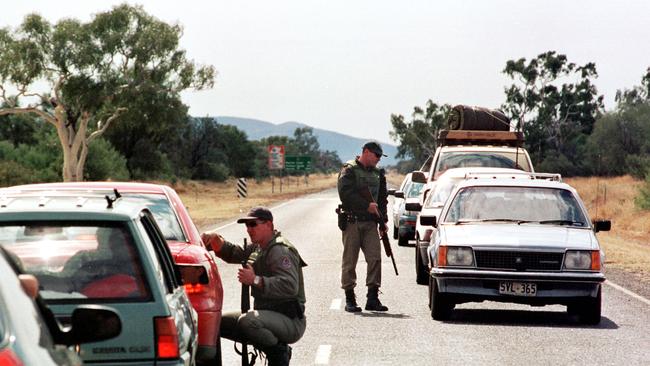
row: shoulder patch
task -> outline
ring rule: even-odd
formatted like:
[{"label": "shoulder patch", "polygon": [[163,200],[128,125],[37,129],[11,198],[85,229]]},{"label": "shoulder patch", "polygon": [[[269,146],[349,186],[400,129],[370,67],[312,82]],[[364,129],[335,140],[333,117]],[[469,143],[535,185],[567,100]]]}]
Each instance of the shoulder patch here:
[{"label": "shoulder patch", "polygon": [[281,267],[285,269],[290,269],[292,266],[292,264],[288,256],[283,256],[281,260]]}]

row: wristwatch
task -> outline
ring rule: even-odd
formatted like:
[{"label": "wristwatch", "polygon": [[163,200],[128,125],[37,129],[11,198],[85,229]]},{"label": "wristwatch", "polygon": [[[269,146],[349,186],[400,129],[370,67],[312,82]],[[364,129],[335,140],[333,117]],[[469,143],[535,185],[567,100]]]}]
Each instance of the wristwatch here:
[{"label": "wristwatch", "polygon": [[254,285],[259,287],[260,286],[262,281],[262,277],[256,275],[253,282]]}]

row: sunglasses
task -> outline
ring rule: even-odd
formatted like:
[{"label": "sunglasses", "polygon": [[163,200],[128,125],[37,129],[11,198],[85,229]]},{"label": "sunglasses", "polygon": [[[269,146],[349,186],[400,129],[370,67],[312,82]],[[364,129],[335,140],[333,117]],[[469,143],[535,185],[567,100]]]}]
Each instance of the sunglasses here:
[{"label": "sunglasses", "polygon": [[257,226],[259,224],[265,223],[267,221],[260,221],[262,222],[254,221],[248,221],[250,222],[246,222],[245,225],[248,228],[253,228]]},{"label": "sunglasses", "polygon": [[379,159],[381,159],[382,155],[383,154],[374,153],[375,156]]}]

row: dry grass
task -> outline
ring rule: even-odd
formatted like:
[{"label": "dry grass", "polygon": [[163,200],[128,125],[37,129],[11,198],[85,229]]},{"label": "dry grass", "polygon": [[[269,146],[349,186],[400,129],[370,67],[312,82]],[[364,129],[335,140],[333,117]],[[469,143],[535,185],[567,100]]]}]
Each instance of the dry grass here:
[{"label": "dry grass", "polygon": [[386,174],[386,178],[389,186],[391,186],[391,185],[396,188],[400,186],[405,176],[406,175],[396,173],[396,171],[392,170],[388,170]]},{"label": "dry grass", "polygon": [[612,223],[612,231],[597,234],[606,254],[606,262],[607,266],[637,273],[650,282],[650,211],[637,209],[634,204],[634,199],[642,182],[629,176],[622,177],[606,178],[591,177],[587,178],[571,178],[564,180],[576,189],[585,203],[592,219],[610,219]]},{"label": "dry grass", "polygon": [[240,209],[247,213],[249,208],[256,206],[269,206],[276,202],[287,200],[305,194],[317,192],[336,186],[336,174],[329,175],[317,174],[309,176],[306,183],[304,177],[284,177],[281,184],[279,178],[269,179],[258,181],[251,179],[247,180],[248,197],[240,200],[237,195],[235,178],[222,183],[192,181],[177,184],[173,187],[181,197],[197,227],[202,228],[240,215]]}]

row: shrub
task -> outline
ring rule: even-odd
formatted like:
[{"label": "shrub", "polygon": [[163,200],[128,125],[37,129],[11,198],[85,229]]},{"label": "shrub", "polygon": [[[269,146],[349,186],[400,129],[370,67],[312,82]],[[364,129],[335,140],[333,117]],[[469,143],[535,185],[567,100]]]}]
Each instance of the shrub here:
[{"label": "shrub", "polygon": [[27,184],[32,182],[34,174],[33,170],[18,163],[13,161],[0,161],[0,187],[4,187],[23,184]]},{"label": "shrub", "polygon": [[640,208],[644,210],[650,210],[650,172],[647,172],[645,179],[645,184],[640,188],[639,193],[635,200],[635,204]]},{"label": "shrub", "polygon": [[106,140],[101,138],[92,142],[89,146],[89,151],[85,167],[84,178],[91,181],[112,180],[129,180],[129,173],[126,164],[126,159]]},{"label": "shrub", "polygon": [[558,173],[562,174],[562,176],[574,176],[578,174],[578,168],[564,155],[553,150],[549,150],[546,157],[544,158],[542,162],[535,166],[535,171],[539,172]]},{"label": "shrub", "polygon": [[196,166],[193,174],[191,179],[205,180],[209,180],[213,181],[222,182],[228,179],[230,172],[229,168],[225,164],[221,163],[215,163],[203,161]]},{"label": "shrub", "polygon": [[645,176],[650,173],[650,156],[638,155],[628,155],[625,160],[628,172],[633,176],[638,179],[644,179]]}]

